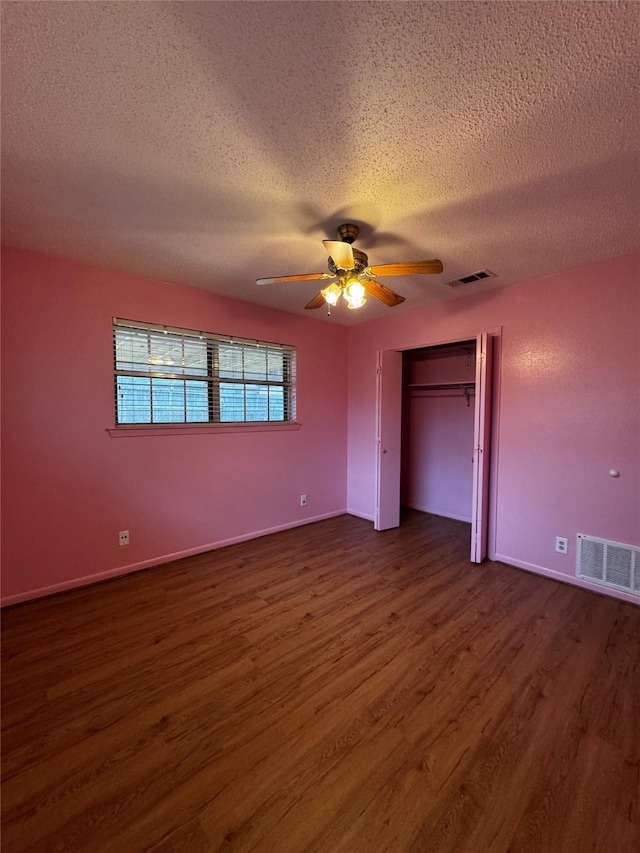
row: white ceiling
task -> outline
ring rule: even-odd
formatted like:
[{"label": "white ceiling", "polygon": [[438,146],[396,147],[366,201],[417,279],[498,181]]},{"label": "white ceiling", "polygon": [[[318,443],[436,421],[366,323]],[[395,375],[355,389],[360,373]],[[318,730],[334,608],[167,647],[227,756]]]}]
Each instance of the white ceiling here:
[{"label": "white ceiling", "polygon": [[446,267],[443,275],[383,279],[408,300],[392,310],[370,299],[361,311],[335,309],[330,322],[356,322],[456,296],[444,282],[488,266],[499,278],[461,291],[503,285],[640,248],[638,179],[640,12],[638,3],[544,2],[4,2],[2,6],[2,224],[4,242],[91,261],[299,313],[320,287],[312,282],[256,287],[256,277],[325,271],[326,255],[320,242],[345,220],[363,225],[359,243],[373,264],[439,257]]}]

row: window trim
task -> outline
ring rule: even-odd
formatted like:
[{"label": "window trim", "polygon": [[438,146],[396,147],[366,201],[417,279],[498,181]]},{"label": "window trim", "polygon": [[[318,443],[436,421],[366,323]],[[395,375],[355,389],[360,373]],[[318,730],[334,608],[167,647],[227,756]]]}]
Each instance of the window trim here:
[{"label": "window trim", "polygon": [[232,422],[217,424],[205,423],[125,424],[105,428],[111,438],[154,436],[161,436],[211,434],[297,431],[302,427],[302,423],[298,421],[290,421],[284,422],[274,421],[270,422]]},{"label": "window trim", "polygon": [[[164,433],[170,435],[199,432],[218,432],[267,431],[299,428],[300,424],[296,419],[296,363],[297,351],[294,345],[216,333],[113,317],[112,322],[114,396],[114,427],[107,428],[108,434],[120,436]],[[121,375],[149,379],[162,379],[183,381],[206,381],[208,386],[207,400],[209,417],[220,417],[220,389],[226,384],[241,384],[246,388],[251,385],[284,388],[283,411],[285,419],[260,421],[252,420],[230,421],[214,420],[200,421],[118,422],[118,379]],[[211,341],[218,345],[231,345],[235,344],[271,348],[283,354],[283,380],[256,379],[219,377],[216,365],[216,351],[211,347],[207,346],[207,363],[208,369],[206,377],[175,373],[127,370],[118,369],[116,355],[116,336],[118,328],[153,332],[172,335],[176,338]]]}]

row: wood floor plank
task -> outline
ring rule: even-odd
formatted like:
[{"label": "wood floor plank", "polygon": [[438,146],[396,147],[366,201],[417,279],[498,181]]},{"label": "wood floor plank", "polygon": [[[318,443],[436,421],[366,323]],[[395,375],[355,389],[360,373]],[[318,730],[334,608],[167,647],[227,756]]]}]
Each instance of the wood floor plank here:
[{"label": "wood floor plank", "polygon": [[364,520],[342,516],[5,610],[2,627],[3,851],[106,851],[316,853],[636,853],[640,846],[640,608],[494,563],[470,565],[468,524],[407,511],[399,529],[377,533]]}]

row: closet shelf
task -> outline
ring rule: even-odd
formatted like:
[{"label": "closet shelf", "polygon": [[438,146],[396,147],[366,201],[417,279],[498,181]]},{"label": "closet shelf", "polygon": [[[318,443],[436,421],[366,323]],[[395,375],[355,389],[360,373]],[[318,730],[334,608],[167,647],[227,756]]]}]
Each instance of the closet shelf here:
[{"label": "closet shelf", "polygon": [[439,390],[453,389],[470,388],[475,388],[475,381],[459,381],[457,382],[422,383],[413,384],[409,384],[405,386],[408,390],[428,390],[432,389]]},{"label": "closet shelf", "polygon": [[410,392],[416,392],[423,391],[427,392],[434,391],[457,391],[461,394],[443,395],[440,396],[464,396],[468,408],[470,405],[470,396],[475,394],[475,381],[459,381],[457,382],[421,383],[408,384],[404,388]]}]

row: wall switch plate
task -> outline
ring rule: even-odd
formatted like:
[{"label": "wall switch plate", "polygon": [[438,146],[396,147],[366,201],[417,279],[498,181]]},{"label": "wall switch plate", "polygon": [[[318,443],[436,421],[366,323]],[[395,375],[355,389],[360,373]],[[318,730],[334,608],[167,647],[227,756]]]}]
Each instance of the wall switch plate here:
[{"label": "wall switch plate", "polygon": [[307,505],[307,496],[308,495],[304,494],[300,496],[300,506],[303,507]]},{"label": "wall switch plate", "polygon": [[556,537],[556,543],[555,548],[556,552],[566,555],[568,552],[568,539],[561,537]]},{"label": "wall switch plate", "polygon": [[129,530],[125,530],[123,531],[119,531],[119,546],[125,546],[130,544],[129,534]]}]

